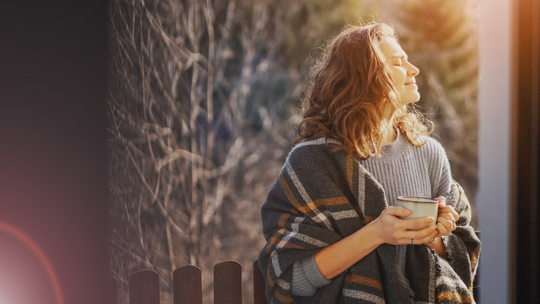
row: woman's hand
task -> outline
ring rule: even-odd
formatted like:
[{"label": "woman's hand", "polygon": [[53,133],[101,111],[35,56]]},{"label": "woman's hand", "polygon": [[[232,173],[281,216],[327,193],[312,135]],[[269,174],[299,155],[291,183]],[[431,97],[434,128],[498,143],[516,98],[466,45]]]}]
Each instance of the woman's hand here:
[{"label": "woman's hand", "polygon": [[439,207],[438,205],[437,227],[438,233],[435,237],[449,236],[456,228],[456,221],[458,220],[459,216],[452,205],[446,205],[446,201],[445,197],[440,196],[435,199],[438,200]]},{"label": "woman's hand", "polygon": [[[390,206],[383,211],[377,219],[370,223],[370,225],[376,226],[375,232],[379,238],[381,244],[386,243],[396,245],[416,244],[415,245],[426,243],[432,241],[438,234],[437,226],[435,224],[435,219],[432,217],[416,219],[401,219],[397,217],[400,216],[405,217],[410,215],[411,211],[405,208],[396,206]],[[420,230],[408,230],[411,229],[417,229],[424,226],[428,226]]]},{"label": "woman's hand", "polygon": [[[324,248],[315,255],[315,262],[323,277],[327,279],[331,279],[340,274],[373,251],[379,246],[384,243],[395,244],[410,244],[413,239],[413,244],[418,245],[431,241],[437,235],[437,231],[434,218],[408,219],[401,219],[397,216],[405,217],[410,215],[411,211],[402,207],[391,206],[385,209],[378,218],[374,220],[367,225],[341,240]],[[415,229],[429,225],[429,226],[417,231],[408,231],[408,229]]]}]

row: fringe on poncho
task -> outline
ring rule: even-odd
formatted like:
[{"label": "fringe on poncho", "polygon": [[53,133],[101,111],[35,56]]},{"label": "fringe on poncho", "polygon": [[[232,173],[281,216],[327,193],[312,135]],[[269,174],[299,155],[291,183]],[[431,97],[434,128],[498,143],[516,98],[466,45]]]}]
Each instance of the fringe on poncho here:
[{"label": "fringe on poncho", "polygon": [[[259,255],[259,264],[267,283],[266,296],[270,304],[296,302],[290,291],[293,264],[350,235],[378,217],[387,206],[384,189],[360,163],[355,157],[342,151],[332,152],[328,146],[340,143],[320,137],[299,143],[290,154],[277,181],[271,189],[261,210],[264,236],[268,242]],[[446,203],[453,206],[459,215],[457,229],[443,240],[449,260],[443,259],[425,245],[408,245],[405,276],[400,269],[396,245],[383,244],[341,274],[332,279],[330,284],[321,288],[309,299],[309,303],[422,303],[474,303],[472,287],[481,244],[470,225],[471,209],[461,187],[455,181]]]}]

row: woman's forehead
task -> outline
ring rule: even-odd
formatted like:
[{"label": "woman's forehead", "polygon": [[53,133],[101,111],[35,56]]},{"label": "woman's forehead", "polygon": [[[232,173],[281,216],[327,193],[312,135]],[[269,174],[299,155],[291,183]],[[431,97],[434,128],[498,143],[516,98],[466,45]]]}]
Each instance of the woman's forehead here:
[{"label": "woman's forehead", "polygon": [[396,39],[389,37],[385,37],[380,44],[381,51],[385,54],[386,57],[390,59],[395,58],[407,57],[407,55],[403,50],[399,44]]}]

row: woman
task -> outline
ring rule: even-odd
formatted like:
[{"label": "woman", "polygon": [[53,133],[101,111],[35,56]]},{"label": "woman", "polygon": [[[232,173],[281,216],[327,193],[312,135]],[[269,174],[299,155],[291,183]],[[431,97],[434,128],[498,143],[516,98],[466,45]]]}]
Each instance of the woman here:
[{"label": "woman", "polygon": [[[406,54],[399,45],[394,29],[384,23],[374,23],[363,26],[352,26],[345,29],[328,45],[312,70],[310,83],[303,99],[303,119],[299,127],[299,137],[262,209],[263,229],[267,244],[259,256],[259,264],[266,277],[268,303],[290,303],[297,302],[322,303],[472,303],[472,283],[477,266],[480,243],[470,225],[470,207],[460,186],[452,181],[447,157],[440,144],[426,135],[431,134],[416,114],[408,113],[407,105],[418,101],[420,97],[415,79],[420,71],[409,62]],[[439,209],[437,218],[399,219],[410,215],[410,210],[393,206],[395,197],[402,196],[438,197]]]}]

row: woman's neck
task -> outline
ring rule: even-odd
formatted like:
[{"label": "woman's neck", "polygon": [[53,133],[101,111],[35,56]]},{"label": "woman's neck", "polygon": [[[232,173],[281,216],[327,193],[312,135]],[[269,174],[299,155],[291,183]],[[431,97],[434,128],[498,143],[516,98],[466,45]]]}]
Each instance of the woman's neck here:
[{"label": "woman's neck", "polygon": [[382,133],[382,136],[379,142],[379,148],[381,148],[386,145],[392,143],[396,140],[397,134],[392,124],[388,123]]},{"label": "woman's neck", "polygon": [[384,146],[388,144],[392,143],[396,140],[397,134],[395,130],[393,125],[395,112],[391,112],[391,108],[387,107],[386,106],[383,116],[387,118],[383,120],[382,124],[382,128],[381,137],[379,143],[379,151]]}]

